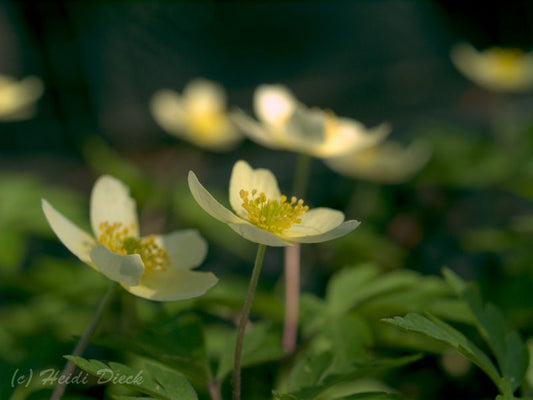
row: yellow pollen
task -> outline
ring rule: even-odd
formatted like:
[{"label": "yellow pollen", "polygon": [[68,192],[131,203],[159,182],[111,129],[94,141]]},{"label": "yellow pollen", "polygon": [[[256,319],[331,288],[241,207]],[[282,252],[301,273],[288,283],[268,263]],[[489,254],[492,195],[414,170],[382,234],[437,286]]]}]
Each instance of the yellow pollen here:
[{"label": "yellow pollen", "polygon": [[303,221],[299,217],[307,211],[309,207],[303,204],[303,200],[292,197],[288,203],[287,196],[283,195],[277,200],[267,199],[265,193],[258,193],[255,188],[251,193],[251,199],[249,191],[241,190],[239,194],[243,201],[242,206],[248,213],[248,220],[253,224],[272,233],[279,234],[293,225]]},{"label": "yellow pollen", "polygon": [[155,241],[155,236],[151,235],[145,238],[141,239],[131,236],[131,231],[135,229],[135,223],[128,227],[118,222],[110,223],[106,221],[99,224],[99,229],[100,233],[98,241],[112,251],[116,253],[125,255],[134,254],[140,255],[145,267],[145,273],[156,271],[164,271],[170,264],[166,249],[159,246]]}]

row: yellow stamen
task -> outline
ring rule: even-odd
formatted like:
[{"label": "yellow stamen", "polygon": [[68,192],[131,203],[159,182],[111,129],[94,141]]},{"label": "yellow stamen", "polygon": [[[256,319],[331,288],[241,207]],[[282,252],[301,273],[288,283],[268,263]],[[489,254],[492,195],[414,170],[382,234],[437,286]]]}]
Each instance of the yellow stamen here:
[{"label": "yellow stamen", "polygon": [[249,198],[250,193],[245,190],[241,190],[239,194],[243,201],[242,206],[248,213],[248,220],[253,224],[272,233],[279,234],[293,225],[303,221],[299,217],[310,208],[302,203],[304,201],[293,196],[287,203],[287,196],[282,195],[279,200],[275,200],[267,199],[265,193],[262,192],[258,194],[255,188],[251,193],[251,198]]},{"label": "yellow stamen", "polygon": [[100,236],[99,234],[98,241],[112,251],[116,253],[125,255],[130,254],[139,254],[145,266],[145,273],[155,271],[164,271],[170,264],[166,249],[162,248],[155,241],[155,236],[151,235],[145,238],[141,239],[131,236],[131,231],[135,229],[134,223],[129,227],[123,226],[123,224],[118,222],[110,223],[106,221],[99,224]]}]

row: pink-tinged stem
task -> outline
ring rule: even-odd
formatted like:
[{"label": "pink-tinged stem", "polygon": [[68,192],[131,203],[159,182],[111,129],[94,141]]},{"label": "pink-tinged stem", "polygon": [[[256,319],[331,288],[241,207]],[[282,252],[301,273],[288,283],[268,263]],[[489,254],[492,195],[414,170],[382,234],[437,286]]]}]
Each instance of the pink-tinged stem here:
[{"label": "pink-tinged stem", "polygon": [[300,245],[296,244],[285,248],[285,318],[282,344],[285,351],[291,353],[295,350],[298,327],[299,297],[300,293]]}]

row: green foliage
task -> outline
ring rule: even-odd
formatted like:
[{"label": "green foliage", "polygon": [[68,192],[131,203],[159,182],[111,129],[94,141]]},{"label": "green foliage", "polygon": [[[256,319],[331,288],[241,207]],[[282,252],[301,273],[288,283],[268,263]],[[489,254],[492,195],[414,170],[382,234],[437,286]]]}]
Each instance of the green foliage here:
[{"label": "green foliage", "polygon": [[501,399],[514,399],[513,394],[520,385],[524,379],[529,362],[528,354],[525,344],[516,331],[509,329],[500,310],[490,304],[483,304],[480,294],[475,287],[467,284],[451,271],[445,268],[444,273],[446,280],[456,293],[468,306],[474,318],[473,322],[480,334],[486,342],[498,364],[498,369],[488,355],[462,333],[443,321],[428,313],[424,316],[416,313],[410,313],[403,317],[396,317],[384,319],[384,321],[404,329],[422,334],[445,343],[456,350],[484,371],[496,385],[502,394]]},{"label": "green foliage", "polygon": [[97,377],[99,383],[111,383],[126,386],[140,392],[161,400],[173,400],[177,399],[190,400],[197,400],[198,398],[193,388],[183,375],[177,372],[153,363],[146,362],[142,369],[135,369],[120,363],[110,362],[107,364],[97,360],[87,360],[81,357],[67,356],[65,357],[72,361],[81,369]]}]

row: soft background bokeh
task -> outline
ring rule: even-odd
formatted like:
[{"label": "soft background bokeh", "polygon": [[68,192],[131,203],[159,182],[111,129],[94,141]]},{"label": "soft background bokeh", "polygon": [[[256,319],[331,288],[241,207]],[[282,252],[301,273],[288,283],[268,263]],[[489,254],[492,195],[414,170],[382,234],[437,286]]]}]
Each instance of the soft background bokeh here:
[{"label": "soft background bokeh", "polygon": [[[290,194],[296,155],[267,149],[246,140],[235,150],[219,154],[205,151],[165,133],[150,116],[149,100],[158,89],[167,88],[179,91],[192,79],[202,77],[220,83],[227,91],[228,103],[251,113],[253,89],[261,83],[284,83],[305,104],[333,110],[338,115],[357,119],[370,127],[386,121],[392,125],[391,139],[405,143],[422,139],[432,147],[432,159],[423,170],[407,183],[388,185],[342,177],[314,159],[307,200],[310,205],[342,209],[348,217],[364,221],[360,228],[342,240],[303,248],[303,290],[322,296],[329,278],[343,267],[369,261],[384,271],[406,269],[437,276],[445,265],[467,279],[479,281],[485,298],[503,308],[509,322],[527,338],[533,333],[532,257],[533,205],[533,96],[529,93],[499,95],[478,87],[456,71],[449,57],[453,44],[466,41],[480,49],[492,46],[513,46],[529,52],[533,44],[533,5],[528,1],[496,6],[465,5],[462,1],[260,2],[170,1],[0,2],[0,73],[18,79],[37,75],[45,85],[34,116],[26,120],[0,122],[0,398],[6,398],[15,390],[9,384],[15,370],[60,368],[77,335],[81,333],[106,286],[105,280],[81,264],[55,239],[40,210],[41,196],[87,228],[88,194],[97,176],[107,172],[127,182],[139,204],[144,234],[196,226],[211,244],[203,270],[215,271],[223,283],[246,282],[254,248],[205,214],[193,202],[184,179],[192,168],[222,199],[234,161],[245,158],[252,166],[272,168],[284,192]],[[471,369],[456,378],[437,356],[426,358],[388,379],[415,399],[451,398],[461,392],[466,398],[494,398],[494,392],[480,372]],[[277,322],[281,314],[281,251],[268,251],[261,287],[276,294],[277,303],[264,313]],[[139,313],[149,320],[174,312],[173,306],[153,307],[141,302]],[[114,309],[123,332],[134,328],[121,310],[129,310],[132,300],[124,296]],[[91,346],[87,356],[113,359],[111,351]],[[101,396],[102,386],[79,392],[79,396]],[[17,387],[21,399],[31,392]],[[240,300],[237,296],[230,305],[237,309]],[[31,398],[47,398],[39,390]]]}]

